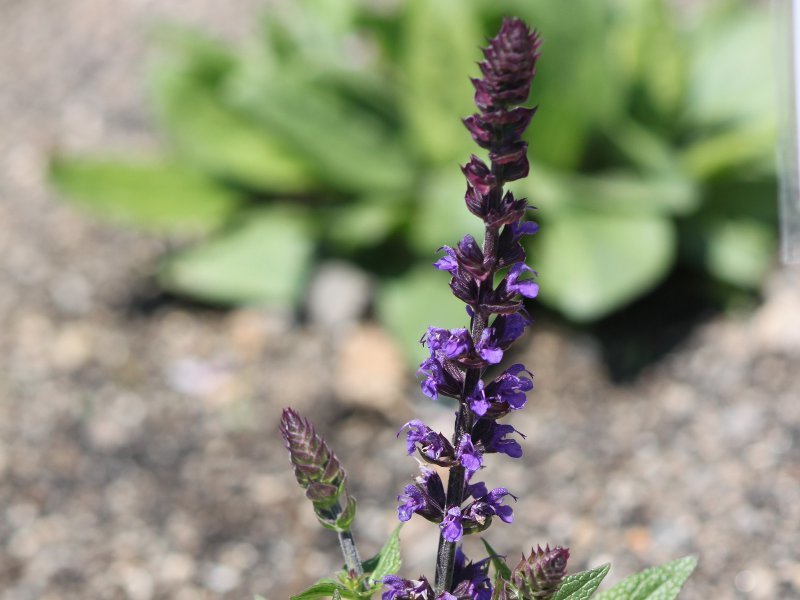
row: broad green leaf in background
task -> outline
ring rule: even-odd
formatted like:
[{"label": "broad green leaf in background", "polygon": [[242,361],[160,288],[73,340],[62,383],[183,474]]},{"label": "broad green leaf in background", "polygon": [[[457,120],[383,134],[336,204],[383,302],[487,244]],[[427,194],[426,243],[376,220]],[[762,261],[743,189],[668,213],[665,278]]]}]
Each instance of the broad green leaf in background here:
[{"label": "broad green leaf in background", "polygon": [[419,341],[429,326],[448,328],[464,327],[468,320],[463,304],[452,296],[448,283],[450,274],[437,271],[433,266],[426,265],[416,268],[403,276],[387,281],[378,291],[376,302],[377,311],[381,320],[403,346],[407,357],[413,366],[417,366],[428,354]]},{"label": "broad green leaf in background", "polygon": [[401,58],[402,80],[400,87],[402,108],[407,124],[406,135],[421,152],[424,161],[438,163],[451,163],[455,160],[465,161],[470,150],[471,139],[460,119],[474,112],[475,108],[471,101],[474,92],[468,75],[476,75],[475,62],[483,58],[478,47],[481,37],[480,28],[470,2],[459,0],[408,0],[403,18],[403,53]]},{"label": "broad green leaf in background", "polygon": [[743,126],[732,129],[727,129],[709,136],[701,138],[689,145],[682,153],[681,160],[687,171],[696,177],[705,180],[723,175],[733,170],[738,175],[750,172],[774,172],[774,153],[776,145],[777,134],[774,124],[761,122],[751,126]]},{"label": "broad green leaf in background", "polygon": [[239,204],[238,196],[199,173],[180,165],[154,161],[124,162],[105,159],[56,157],[50,165],[49,176],[51,181],[60,192],[97,214],[155,231],[170,232],[204,233],[222,225]]},{"label": "broad green leaf in background", "polygon": [[538,270],[543,302],[557,309],[571,319],[581,322],[597,319],[630,302],[659,282],[667,273],[674,259],[676,241],[674,226],[670,220],[657,215],[612,215],[595,212],[574,210],[560,213],[534,238],[530,263]]},{"label": "broad green leaf in background", "polygon": [[305,214],[282,207],[273,207],[253,211],[244,215],[240,225],[201,245],[185,251],[169,260],[161,271],[159,279],[165,288],[176,293],[202,299],[213,303],[239,305],[273,305],[290,308],[298,300],[307,276],[313,249],[312,233]]},{"label": "broad green leaf in background", "polygon": [[389,193],[382,195],[368,196],[343,205],[332,207],[325,214],[326,227],[325,232],[329,239],[337,248],[346,252],[371,247],[386,239],[407,216],[408,202]]},{"label": "broad green leaf in background", "polygon": [[390,190],[406,190],[413,179],[410,163],[404,149],[387,126],[375,117],[357,110],[340,97],[309,83],[300,81],[286,73],[279,79],[258,81],[256,76],[241,78],[232,88],[238,104],[254,116],[266,131],[281,138],[299,155],[304,157],[320,179],[335,189],[346,191],[364,191],[372,193]]},{"label": "broad green leaf in background", "polygon": [[769,270],[774,264],[776,253],[776,243],[774,231],[764,223],[751,219],[726,219],[709,224],[706,234],[706,264],[709,271],[720,280],[745,288],[758,288],[764,281]]},{"label": "broad green leaf in background", "polygon": [[443,245],[455,246],[465,234],[472,234],[480,243],[484,230],[483,222],[467,210],[464,198],[467,186],[464,177],[457,168],[452,167],[432,174],[421,186],[418,193],[417,208],[413,216],[409,233],[410,240],[416,251],[423,257],[433,257],[436,250]]},{"label": "broad green leaf in background", "polygon": [[234,63],[225,71],[212,78],[206,75],[207,52],[198,51],[196,43],[187,43],[187,35],[174,35],[164,39],[161,58],[151,70],[151,89],[157,112],[181,156],[218,177],[229,179],[244,185],[277,193],[303,191],[313,187],[314,182],[309,169],[280,138],[258,128],[257,124],[249,120],[224,101],[224,79],[234,70]]},{"label": "broad green leaf in background", "polygon": [[592,596],[610,569],[610,564],[605,564],[591,570],[569,575],[565,577],[561,584],[557,593],[553,596],[553,600],[586,600]]},{"label": "broad green leaf in background", "polygon": [[673,119],[678,112],[684,97],[687,81],[688,60],[685,37],[679,26],[675,8],[666,0],[622,0],[615,3],[608,39],[617,62],[624,75],[625,85],[637,85],[637,91],[645,96],[650,109],[655,113],[647,116],[660,119]]},{"label": "broad green leaf in background", "polygon": [[669,563],[660,567],[651,568],[626,578],[616,585],[597,596],[597,600],[675,600],[683,585],[695,568],[697,563],[697,558],[693,556],[688,556]]},{"label": "broad green leaf in background", "polygon": [[690,51],[691,63],[688,93],[687,116],[697,123],[714,126],[723,123],[733,123],[774,122],[776,110],[775,81],[773,62],[775,52],[772,41],[772,21],[769,11],[754,5],[747,8],[728,12],[720,20],[706,22],[696,37],[697,46]]},{"label": "broad green leaf in background", "polygon": [[700,202],[700,193],[695,183],[688,178],[650,175],[643,176],[627,170],[611,171],[588,175],[540,169],[526,181],[514,187],[520,197],[527,197],[532,204],[541,210],[544,219],[574,208],[600,212],[610,215],[619,215],[622,219],[631,214],[685,214],[694,210]]},{"label": "broad green leaf in background", "polygon": [[401,566],[400,543],[399,534],[402,524],[396,527],[376,557],[377,562],[369,575],[372,582],[380,582],[385,575],[396,574]]}]

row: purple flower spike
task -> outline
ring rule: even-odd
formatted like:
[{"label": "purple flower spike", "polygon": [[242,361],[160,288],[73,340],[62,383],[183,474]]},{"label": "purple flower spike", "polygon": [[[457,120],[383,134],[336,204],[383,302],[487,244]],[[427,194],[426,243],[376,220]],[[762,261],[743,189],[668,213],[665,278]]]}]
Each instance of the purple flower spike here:
[{"label": "purple flower spike", "polygon": [[446,515],[440,526],[442,530],[443,537],[449,542],[457,542],[463,537],[462,515],[460,507],[453,507],[448,510]]},{"label": "purple flower spike", "polygon": [[519,277],[526,271],[536,275],[535,271],[523,263],[516,263],[509,271],[506,281],[506,288],[508,292],[517,293],[527,298],[534,298],[538,295],[539,287],[532,279],[527,279],[522,281],[518,281]]}]

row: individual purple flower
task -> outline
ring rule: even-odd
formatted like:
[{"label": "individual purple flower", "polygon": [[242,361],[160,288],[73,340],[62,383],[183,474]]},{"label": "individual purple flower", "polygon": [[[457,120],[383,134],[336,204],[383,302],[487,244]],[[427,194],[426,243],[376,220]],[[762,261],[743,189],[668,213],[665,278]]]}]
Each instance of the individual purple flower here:
[{"label": "individual purple flower", "polygon": [[397,435],[407,428],[406,437],[406,445],[408,454],[412,454],[418,447],[421,456],[427,461],[446,466],[453,464],[456,458],[453,447],[449,441],[440,433],[434,431],[428,427],[420,420],[416,419],[406,422]]},{"label": "individual purple flower", "polygon": [[472,340],[470,334],[467,329],[463,328],[449,330],[433,327],[429,327],[424,338],[424,342],[432,352],[441,351],[447,358],[454,359],[470,352],[472,348]]},{"label": "individual purple flower", "polygon": [[484,330],[475,348],[481,358],[490,364],[498,364],[503,358],[504,352],[514,341],[522,335],[530,320],[520,312],[509,315],[500,315],[496,317],[491,327]]},{"label": "individual purple flower", "polygon": [[461,464],[465,468],[466,474],[467,480],[482,466],[482,453],[473,445],[470,434],[464,434],[462,437],[456,450],[456,458],[458,458]]},{"label": "individual purple flower", "polygon": [[534,298],[538,295],[539,287],[532,279],[526,279],[519,282],[519,277],[526,271],[536,275],[535,271],[523,263],[517,263],[511,267],[506,279],[506,290],[511,293],[515,293],[529,299]]},{"label": "individual purple flower", "polygon": [[444,251],[445,255],[440,258],[435,262],[433,264],[436,269],[449,272],[454,275],[458,269],[458,264],[456,258],[455,251],[449,246],[442,246],[438,251]]},{"label": "individual purple flower", "polygon": [[466,399],[471,410],[477,415],[481,417],[485,415],[491,406],[491,402],[487,397],[485,391],[485,386],[482,380],[479,380],[476,385],[472,393]]},{"label": "individual purple flower", "polygon": [[470,497],[477,499],[487,494],[488,490],[484,482],[478,482],[474,483],[468,483],[465,487],[464,496],[462,502]]},{"label": "individual purple flower", "polygon": [[462,513],[460,507],[452,507],[447,510],[446,515],[440,525],[443,537],[449,542],[457,542],[463,537]]},{"label": "individual purple flower", "polygon": [[502,453],[507,455],[512,458],[518,458],[522,456],[522,449],[520,445],[516,440],[510,439],[506,439],[506,436],[515,433],[519,433],[523,438],[526,437],[512,426],[505,424],[501,424],[491,419],[480,419],[477,424],[473,427],[472,434],[473,439],[476,445],[482,447],[484,453]]},{"label": "individual purple flower", "polygon": [[491,600],[492,588],[488,575],[489,557],[475,563],[469,562],[459,545],[456,549],[453,576],[453,592],[457,598],[468,598],[472,600]]},{"label": "individual purple flower", "polygon": [[427,508],[427,503],[423,493],[414,484],[410,484],[404,487],[403,493],[397,497],[399,504],[397,509],[399,520],[405,522],[409,520],[413,514]]},{"label": "individual purple flower", "polygon": [[511,494],[506,488],[495,488],[487,494],[471,503],[463,512],[460,516],[463,521],[477,524],[479,526],[487,526],[487,520],[496,515],[502,520],[507,523],[513,522],[513,511],[511,507],[501,503],[505,496],[510,496],[516,500],[516,497]]},{"label": "individual purple flower", "polygon": [[530,391],[533,387],[533,381],[521,374],[531,375],[522,364],[514,364],[493,381],[484,387],[480,382],[473,393],[468,398],[469,405],[478,416],[496,419],[506,414],[510,411],[523,408],[527,400],[526,392]]},{"label": "individual purple flower", "polygon": [[422,362],[417,373],[425,375],[425,379],[421,381],[421,388],[424,394],[436,401],[439,395],[439,389],[445,382],[443,369],[441,364],[435,357],[431,357]]},{"label": "individual purple flower", "polygon": [[444,507],[446,499],[444,488],[440,476],[434,470],[420,466],[421,474],[415,478],[415,483],[407,485],[398,497],[398,519],[404,522],[409,520],[413,514],[417,514],[430,521],[440,523],[444,517]]},{"label": "individual purple flower", "polygon": [[410,580],[404,579],[396,575],[386,575],[382,580],[386,589],[382,594],[382,600],[430,600],[433,596],[433,590],[425,577],[421,577],[420,580]]}]

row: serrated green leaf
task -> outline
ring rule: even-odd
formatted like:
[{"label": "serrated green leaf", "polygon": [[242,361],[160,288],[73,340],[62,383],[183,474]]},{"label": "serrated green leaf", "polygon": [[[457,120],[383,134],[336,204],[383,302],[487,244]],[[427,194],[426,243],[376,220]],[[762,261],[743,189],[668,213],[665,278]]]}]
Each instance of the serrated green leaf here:
[{"label": "serrated green leaf", "polygon": [[179,165],[152,161],[124,162],[104,159],[59,157],[52,161],[49,172],[50,180],[59,191],[95,214],[155,231],[172,232],[203,233],[219,227],[240,204],[236,195],[203,175]]},{"label": "serrated green leaf", "polygon": [[688,556],[659,567],[651,568],[626,578],[615,586],[603,592],[598,596],[596,600],[675,600],[683,585],[697,565],[697,558],[693,556]]},{"label": "serrated green leaf", "polygon": [[573,210],[560,213],[538,233],[533,247],[534,267],[539,273],[542,301],[558,310],[571,319],[580,322],[597,319],[623,306],[654,286],[668,273],[674,259],[676,240],[673,222],[658,215],[613,215]]},{"label": "serrated green leaf", "polygon": [[481,538],[485,548],[496,571],[504,580],[509,580],[511,576],[511,570],[507,565],[502,556],[497,553],[485,539]]},{"label": "serrated green leaf", "polygon": [[410,0],[406,5],[402,23],[403,39],[403,51],[400,65],[402,70],[401,105],[407,125],[407,135],[427,162],[448,163],[461,158],[469,151],[471,140],[459,118],[476,111],[470,100],[473,94],[468,75],[475,71],[475,62],[482,57],[476,44],[482,38],[471,4],[456,0]]},{"label": "serrated green leaf", "polygon": [[271,305],[289,307],[299,300],[313,251],[310,227],[306,215],[299,211],[281,207],[270,207],[247,213],[239,226],[199,246],[190,249],[169,260],[159,275],[160,282],[168,290],[207,301],[224,304]]},{"label": "serrated green leaf", "polygon": [[334,580],[326,578],[319,581],[299,594],[291,596],[291,600],[314,600],[324,598],[330,598],[336,590],[340,593],[347,592],[346,588]]},{"label": "serrated green leaf", "polygon": [[554,596],[552,600],[585,600],[591,597],[598,587],[610,569],[610,564],[605,564],[591,570],[569,575],[563,579],[558,591]]},{"label": "serrated green leaf", "polygon": [[379,558],[375,567],[370,576],[370,580],[374,582],[380,581],[384,576],[397,573],[401,566],[400,543],[399,535],[402,524],[400,524],[394,530],[378,554]]},{"label": "serrated green leaf", "polygon": [[[379,318],[402,345],[410,364],[416,367],[428,354],[419,341],[429,325],[447,328],[463,327],[469,321],[462,304],[454,298],[448,285],[449,279],[448,274],[437,271],[433,266],[426,265],[413,270],[402,276],[387,281],[379,288],[376,299],[376,307]],[[435,260],[431,256],[430,265]]]}]

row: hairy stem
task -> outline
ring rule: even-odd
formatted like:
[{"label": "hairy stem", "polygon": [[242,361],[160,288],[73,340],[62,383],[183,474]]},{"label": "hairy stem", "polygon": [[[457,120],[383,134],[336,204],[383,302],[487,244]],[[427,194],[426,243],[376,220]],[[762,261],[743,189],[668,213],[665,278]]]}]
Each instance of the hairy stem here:
[{"label": "hairy stem", "polygon": [[[364,574],[362,563],[351,530],[349,530],[337,532],[340,545],[348,572],[353,572],[356,576],[360,576]],[[341,508],[338,502],[329,509],[327,517],[333,520],[341,514]]]}]

